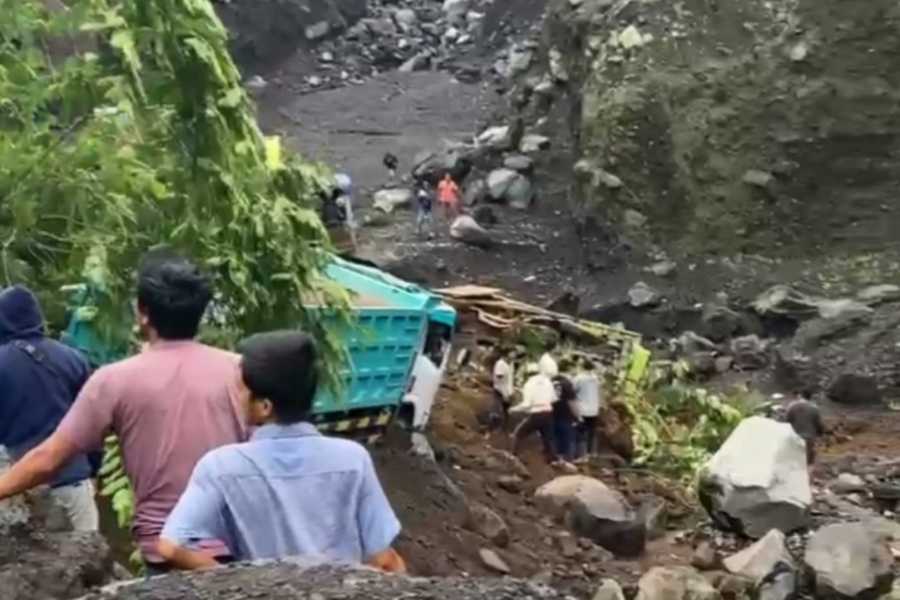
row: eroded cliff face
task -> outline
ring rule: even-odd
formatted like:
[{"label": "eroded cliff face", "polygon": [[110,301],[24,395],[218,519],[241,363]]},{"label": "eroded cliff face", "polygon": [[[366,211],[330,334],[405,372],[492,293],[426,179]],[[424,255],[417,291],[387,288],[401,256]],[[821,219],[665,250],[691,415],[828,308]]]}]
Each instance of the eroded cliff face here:
[{"label": "eroded cliff face", "polygon": [[581,151],[575,200],[582,209],[622,224],[624,228],[680,250],[771,253],[781,256],[841,255],[889,250],[900,226],[900,204],[895,200],[900,180],[900,35],[900,6],[892,0],[810,0],[719,2],[712,0],[659,1],[655,0],[558,0],[549,11],[545,37],[549,57],[561,57],[557,69],[567,70],[569,92],[580,94],[581,107],[572,120]]}]

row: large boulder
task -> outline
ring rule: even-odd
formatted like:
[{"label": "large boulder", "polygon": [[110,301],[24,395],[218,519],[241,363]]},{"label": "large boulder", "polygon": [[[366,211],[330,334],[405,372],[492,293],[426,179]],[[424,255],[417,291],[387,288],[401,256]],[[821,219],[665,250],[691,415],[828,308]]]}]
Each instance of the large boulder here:
[{"label": "large boulder", "polygon": [[622,495],[595,478],[579,475],[569,475],[556,478],[540,487],[535,494],[535,499],[544,510],[564,520],[574,532],[593,541],[617,555],[629,557],[640,555],[643,551],[647,539],[646,523],[631,507]]},{"label": "large boulder", "polygon": [[734,358],[734,364],[739,368],[747,370],[755,370],[765,368],[769,362],[769,347],[767,342],[761,339],[756,335],[749,335],[733,339],[731,342],[731,352]]},{"label": "large boulder", "polygon": [[483,504],[473,503],[467,507],[466,526],[470,529],[478,533],[498,546],[505,547],[509,544],[510,538],[510,534],[509,529],[505,521],[494,511]]},{"label": "large boulder", "polygon": [[806,457],[805,443],[788,424],[760,417],[752,417],[742,421],[702,471],[700,477],[700,501],[719,527],[746,535],[752,538],[760,538],[773,529],[790,532],[805,526],[808,520],[808,510],[812,500]]},{"label": "large boulder", "polygon": [[750,578],[758,582],[767,575],[771,573],[777,564],[782,563],[793,565],[793,559],[787,548],[785,535],[781,531],[773,529],[758,541],[743,550],[724,559],[723,564],[727,571],[734,574]]},{"label": "large boulder", "polygon": [[[0,502],[0,600],[19,600],[34,599],[49,600],[73,598],[85,593],[92,587],[104,584],[112,579],[113,563],[109,547],[100,533],[74,533],[64,513],[43,489],[21,496]],[[8,459],[4,450],[0,446],[0,474],[7,468]]]},{"label": "large boulder", "polygon": [[527,209],[531,205],[534,195],[533,187],[528,177],[510,167],[493,170],[487,177],[487,186],[488,196],[495,202],[508,203],[511,207],[521,210]]},{"label": "large boulder", "polygon": [[474,218],[468,215],[461,215],[455,219],[450,228],[450,236],[454,239],[472,245],[480,247],[490,247],[493,243],[493,239],[488,231],[479,225]]},{"label": "large boulder", "polygon": [[890,591],[893,583],[893,556],[885,538],[877,534],[860,522],[825,526],[814,533],[810,539],[805,552],[804,561],[814,579],[817,598],[876,598]]},{"label": "large boulder", "polygon": [[692,568],[684,567],[653,567],[639,579],[636,600],[721,600],[721,595],[703,576]]},{"label": "large boulder", "polygon": [[143,579],[95,591],[80,600],[206,600],[211,598],[285,600],[308,598],[320,600],[375,600],[399,598],[417,598],[433,600],[495,600],[499,598],[540,598],[544,600],[565,600],[568,595],[531,581],[512,579],[465,577],[428,578],[387,575],[368,568],[337,564],[321,564],[296,559],[257,564],[239,564],[227,568]]},{"label": "large boulder", "polygon": [[828,398],[837,403],[855,406],[867,406],[880,405],[882,401],[882,394],[877,381],[874,377],[868,375],[851,373],[846,373],[838,376],[830,385],[827,391]]},{"label": "large boulder", "polygon": [[393,213],[397,209],[407,209],[411,207],[413,200],[413,191],[403,188],[397,188],[395,189],[385,189],[377,191],[374,195],[373,200],[373,207],[387,214]]},{"label": "large boulder", "polygon": [[435,186],[448,172],[458,184],[468,176],[472,168],[472,161],[461,149],[444,149],[446,150],[425,151],[417,155],[413,162],[412,175],[415,180],[429,182]]}]

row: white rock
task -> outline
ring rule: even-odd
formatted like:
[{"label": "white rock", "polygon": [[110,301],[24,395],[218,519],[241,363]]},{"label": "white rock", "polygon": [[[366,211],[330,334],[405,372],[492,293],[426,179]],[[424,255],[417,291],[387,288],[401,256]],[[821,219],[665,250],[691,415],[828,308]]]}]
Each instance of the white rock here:
[{"label": "white rock", "polygon": [[628,290],[628,300],[630,305],[635,308],[646,308],[658,305],[662,299],[661,294],[644,282],[638,282]]},{"label": "white rock", "polygon": [[510,143],[510,126],[495,126],[487,129],[476,138],[479,144],[498,149],[505,149],[509,147]]},{"label": "white rock", "polygon": [[399,188],[394,189],[385,189],[377,191],[374,195],[373,202],[373,207],[387,214],[391,214],[396,209],[401,208],[405,209],[411,207],[413,199],[413,192],[407,189]]},{"label": "white rock", "polygon": [[264,78],[258,75],[255,75],[246,82],[246,87],[250,89],[257,90],[261,90],[267,87],[268,83]]},{"label": "white rock", "polygon": [[735,529],[753,538],[760,538],[773,529],[790,532],[806,525],[812,497],[807,467],[805,442],[796,434],[790,425],[758,416],[743,420],[701,472],[700,483],[701,502],[719,526],[726,529]]},{"label": "white rock", "polygon": [[556,81],[564,83],[569,81],[569,73],[563,61],[563,54],[558,48],[552,48],[549,52],[550,73]]},{"label": "white rock", "polygon": [[326,36],[330,31],[330,25],[328,21],[321,21],[306,27],[305,30],[305,35],[308,40],[316,40]]},{"label": "white rock", "polygon": [[406,30],[413,26],[419,21],[416,13],[413,9],[405,8],[399,8],[394,13],[394,18],[398,25]]},{"label": "white rock", "polygon": [[634,600],[721,600],[721,595],[703,576],[692,568],[684,567],[654,567],[641,577],[638,584],[638,592]]},{"label": "white rock", "polygon": [[614,579],[603,579],[594,595],[592,600],[625,600],[624,592],[619,584]]},{"label": "white rock", "polygon": [[793,566],[793,558],[787,549],[785,535],[781,531],[773,529],[757,542],[741,551],[727,558],[723,562],[725,569],[731,573],[750,578],[757,582],[772,571],[775,565],[780,562]]},{"label": "white rock", "polygon": [[862,523],[845,523],[823,527],[812,535],[807,546],[804,558],[805,565],[815,574],[816,597],[864,598],[875,598],[890,591],[893,580],[893,558],[886,539],[877,535]]},{"label": "white rock", "polygon": [[488,193],[492,199],[499,201],[504,200],[508,189],[519,175],[517,171],[507,168],[493,170],[488,176],[487,181]]},{"label": "white rock", "polygon": [[492,245],[493,240],[488,231],[483,228],[469,215],[461,215],[451,224],[450,233],[451,238],[476,246],[485,247]]},{"label": "white rock", "polygon": [[598,181],[606,187],[610,189],[618,189],[622,187],[623,183],[619,177],[602,169],[598,169],[597,174]]},{"label": "white rock", "polygon": [[644,37],[634,25],[630,25],[619,34],[617,40],[619,45],[626,49],[638,47],[644,45],[645,41]]},{"label": "white rock", "polygon": [[520,146],[520,151],[523,153],[531,153],[546,149],[550,147],[550,139],[545,136],[534,134],[530,134],[523,136]]},{"label": "white rock", "polygon": [[774,181],[774,177],[771,173],[759,170],[754,169],[746,171],[741,180],[746,184],[762,188],[766,188]]}]

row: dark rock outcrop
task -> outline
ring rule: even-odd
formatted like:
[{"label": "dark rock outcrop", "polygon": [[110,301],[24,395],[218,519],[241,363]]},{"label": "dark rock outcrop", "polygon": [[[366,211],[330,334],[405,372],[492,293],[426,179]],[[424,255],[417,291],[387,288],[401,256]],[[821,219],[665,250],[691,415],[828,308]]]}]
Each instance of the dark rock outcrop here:
[{"label": "dark rock outcrop", "polygon": [[87,595],[81,600],[198,600],[212,598],[240,600],[252,598],[264,598],[268,600],[295,600],[299,598],[315,598],[319,600],[393,600],[400,597],[424,600],[498,600],[502,599],[533,600],[563,600],[566,595],[532,582],[508,579],[446,578],[431,579],[384,575],[373,570],[350,566],[316,566],[298,561],[274,563],[256,566],[242,565],[191,574],[178,574],[120,585],[108,590]]}]

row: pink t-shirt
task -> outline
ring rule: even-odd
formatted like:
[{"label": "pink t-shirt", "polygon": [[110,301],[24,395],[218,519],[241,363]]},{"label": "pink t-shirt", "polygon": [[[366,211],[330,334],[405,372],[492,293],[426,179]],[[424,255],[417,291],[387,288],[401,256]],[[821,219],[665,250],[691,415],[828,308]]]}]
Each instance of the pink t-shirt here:
[{"label": "pink t-shirt", "polygon": [[93,451],[100,447],[105,436],[111,431],[119,437],[126,471],[132,482],[136,499],[136,512],[133,533],[145,558],[152,562],[160,560],[156,550],[157,539],[169,514],[185,489],[195,465],[208,451],[221,446],[247,440],[247,430],[237,393],[236,376],[239,360],[237,355],[191,341],[159,342],[141,354],[102,368],[89,379],[58,430],[81,451]]}]

